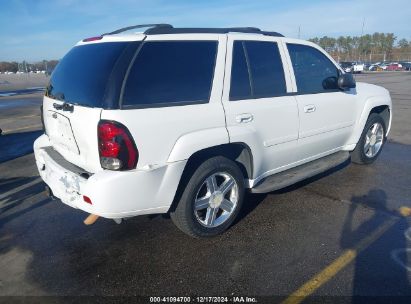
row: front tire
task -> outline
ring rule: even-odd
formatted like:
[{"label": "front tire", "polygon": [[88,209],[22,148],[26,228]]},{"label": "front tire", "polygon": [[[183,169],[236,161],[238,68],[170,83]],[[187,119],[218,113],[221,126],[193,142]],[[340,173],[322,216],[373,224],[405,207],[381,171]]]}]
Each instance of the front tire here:
[{"label": "front tire", "polygon": [[385,142],[386,128],[385,123],[381,116],[373,112],[369,117],[363,131],[359,141],[351,154],[351,158],[354,163],[361,164],[370,164],[374,162],[381,152],[383,146]]},{"label": "front tire", "polygon": [[220,234],[229,228],[236,218],[242,206],[244,195],[244,176],[236,163],[222,156],[218,156],[209,159],[204,162],[195,170],[182,194],[180,199],[174,211],[170,213],[171,218],[176,226],[185,233],[194,237],[210,237]]}]

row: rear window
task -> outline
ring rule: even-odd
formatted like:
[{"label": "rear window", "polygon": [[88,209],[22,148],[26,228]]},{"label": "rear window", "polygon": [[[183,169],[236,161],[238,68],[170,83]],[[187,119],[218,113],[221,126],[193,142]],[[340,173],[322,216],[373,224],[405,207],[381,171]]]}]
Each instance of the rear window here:
[{"label": "rear window", "polygon": [[217,41],[152,41],[144,43],[133,64],[126,82],[122,102],[123,107],[142,107],[204,103],[209,101],[212,85],[217,49]]},{"label": "rear window", "polygon": [[52,98],[75,104],[91,107],[103,107],[104,97],[109,80],[117,61],[126,48],[131,43],[125,42],[116,42],[112,43],[99,43],[77,46],[70,50],[59,63],[53,73],[47,90],[46,95]]}]

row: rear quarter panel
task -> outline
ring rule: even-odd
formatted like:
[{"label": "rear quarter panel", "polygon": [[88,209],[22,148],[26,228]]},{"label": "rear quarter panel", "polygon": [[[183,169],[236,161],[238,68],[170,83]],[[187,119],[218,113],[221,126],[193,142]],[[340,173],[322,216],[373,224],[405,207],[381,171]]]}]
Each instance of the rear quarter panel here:
[{"label": "rear quarter panel", "polygon": [[[186,159],[199,148],[201,142],[209,145],[216,141],[212,139],[220,138],[219,142],[223,141],[228,142],[228,136],[225,127],[225,123],[224,114],[220,103],[214,103],[160,108],[141,109],[129,110],[104,110],[102,114],[102,119],[113,120],[120,122],[128,128],[133,137],[139,152],[139,157],[137,169],[148,169],[165,165],[168,161],[170,153],[173,156],[170,162],[182,160]],[[184,138],[192,139],[187,141]]]}]

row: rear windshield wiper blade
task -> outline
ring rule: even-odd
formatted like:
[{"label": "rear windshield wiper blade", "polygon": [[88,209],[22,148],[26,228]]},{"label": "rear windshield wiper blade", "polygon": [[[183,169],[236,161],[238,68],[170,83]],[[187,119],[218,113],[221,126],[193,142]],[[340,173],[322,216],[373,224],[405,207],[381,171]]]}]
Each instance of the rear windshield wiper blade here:
[{"label": "rear windshield wiper blade", "polygon": [[52,90],[46,89],[45,96],[61,101],[65,102],[65,97],[64,93],[59,92],[54,94],[50,91]]}]

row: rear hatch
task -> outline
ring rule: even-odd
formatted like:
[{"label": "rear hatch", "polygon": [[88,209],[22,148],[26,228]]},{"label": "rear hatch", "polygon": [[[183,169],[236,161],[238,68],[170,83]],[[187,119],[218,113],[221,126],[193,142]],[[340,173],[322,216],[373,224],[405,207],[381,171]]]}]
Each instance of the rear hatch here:
[{"label": "rear hatch", "polygon": [[124,75],[133,54],[138,46],[139,41],[112,41],[108,38],[103,37],[98,41],[90,43],[80,43],[76,46],[60,61],[52,75],[43,102],[43,114],[45,130],[54,149],[62,155],[65,159],[91,173],[101,170],[98,149],[97,127],[103,109],[118,109],[118,100]]}]

